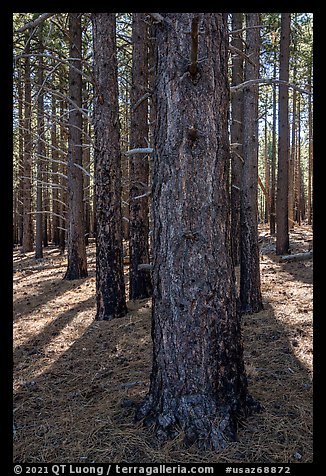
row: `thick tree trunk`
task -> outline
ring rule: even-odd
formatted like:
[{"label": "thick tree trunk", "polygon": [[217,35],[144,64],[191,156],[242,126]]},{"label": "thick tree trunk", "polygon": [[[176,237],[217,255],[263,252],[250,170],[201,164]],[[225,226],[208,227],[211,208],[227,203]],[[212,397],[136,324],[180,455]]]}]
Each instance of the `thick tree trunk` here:
[{"label": "thick tree trunk", "polygon": [[[286,254],[289,249],[288,209],[288,179],[289,149],[290,145],[289,138],[289,122],[288,99],[288,86],[285,84],[280,84],[279,89],[279,127],[278,164],[277,187],[277,199],[276,222],[277,227],[276,246],[276,255]],[[280,80],[289,82],[289,57],[290,35],[290,29],[291,13],[281,13],[281,31],[280,54]]]},{"label": "thick tree trunk", "polygon": [[117,66],[116,49],[116,22],[114,13],[96,13],[92,15],[93,27],[94,57],[94,74],[97,87],[97,95],[94,106],[95,155],[95,179],[97,228],[96,229],[96,274],[97,320],[109,320],[127,314],[123,268],[122,223],[121,202],[121,162],[118,101]]},{"label": "thick tree trunk", "polygon": [[84,231],[83,183],[83,171],[75,165],[82,166],[82,116],[79,109],[82,105],[82,80],[81,75],[75,68],[81,69],[81,50],[82,46],[81,37],[81,13],[69,13],[70,50],[71,66],[69,69],[69,133],[68,156],[68,221],[67,225],[68,235],[68,241],[67,245],[68,251],[68,267],[64,278],[69,280],[87,277],[87,264]]},{"label": "thick tree trunk", "polygon": [[[240,318],[236,295],[234,271],[230,252],[229,193],[226,177],[230,157],[227,125],[228,119],[229,97],[227,74],[227,37],[226,14],[212,13],[198,14],[188,13],[164,14],[166,22],[155,27],[157,53],[155,103],[157,107],[157,121],[155,131],[154,171],[153,186],[154,242],[152,327],[153,347],[153,363],[149,392],[136,414],[136,418],[155,425],[158,436],[163,439],[174,435],[182,427],[187,444],[196,441],[203,447],[221,448],[236,437],[236,419],[250,410],[253,404],[247,389],[240,329]],[[196,58],[206,58],[198,64]]]},{"label": "thick tree trunk", "polygon": [[[243,92],[242,90],[232,95],[231,106],[231,144],[232,142],[231,151],[231,236],[232,254],[234,265],[237,266],[240,262],[240,197],[242,170],[244,161],[243,154]],[[243,63],[243,59],[240,55],[234,54],[232,61],[232,86],[236,86],[244,81]],[[243,28],[243,13],[232,13],[232,30],[237,31]],[[234,33],[232,41],[232,45],[242,52],[243,48],[242,32]]]},{"label": "thick tree trunk", "polygon": [[[247,313],[259,312],[262,308],[262,303],[260,279],[260,264],[258,240],[257,196],[258,184],[258,86],[244,89],[243,150],[244,160],[241,187],[241,206],[240,217],[241,231],[240,254],[240,299],[242,312]],[[254,64],[246,62],[245,69],[245,80],[257,79],[259,74],[259,56],[260,40],[258,28],[252,28],[260,24],[259,13],[246,14],[246,27],[248,27],[246,35],[246,54],[250,57]]]},{"label": "thick tree trunk", "polygon": [[[24,83],[25,87],[24,96],[24,119],[23,123],[24,131],[24,139],[23,188],[23,252],[28,252],[33,250],[33,225],[31,211],[32,213],[32,137],[31,96],[31,76],[30,59],[27,55],[25,59]],[[29,34],[26,37],[26,46],[25,51],[28,56],[30,52]]]},{"label": "thick tree trunk", "polygon": [[[148,156],[141,154],[136,154],[130,158],[129,172],[130,182],[129,205],[129,254],[130,258],[129,275],[129,299],[142,299],[150,296],[152,292],[151,275],[145,270],[139,270],[138,265],[149,262],[149,211],[147,191],[148,186],[149,164]],[[132,32],[132,41],[133,45],[132,60],[131,118],[130,141],[131,149],[148,147],[148,99],[143,100],[136,108],[137,101],[148,91],[148,56],[147,51],[148,47],[147,40],[148,33],[147,25],[144,21],[144,14],[138,13],[133,13]],[[146,195],[141,198],[136,197]]]}]

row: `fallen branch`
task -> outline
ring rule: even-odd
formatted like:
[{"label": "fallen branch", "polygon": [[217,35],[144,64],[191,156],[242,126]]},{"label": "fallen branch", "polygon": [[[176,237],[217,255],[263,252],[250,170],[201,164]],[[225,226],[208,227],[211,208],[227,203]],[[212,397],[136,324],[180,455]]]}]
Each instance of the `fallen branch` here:
[{"label": "fallen branch", "polygon": [[310,252],[299,253],[291,255],[284,255],[280,257],[280,261],[296,261],[309,259],[313,257],[313,251],[308,251]]}]

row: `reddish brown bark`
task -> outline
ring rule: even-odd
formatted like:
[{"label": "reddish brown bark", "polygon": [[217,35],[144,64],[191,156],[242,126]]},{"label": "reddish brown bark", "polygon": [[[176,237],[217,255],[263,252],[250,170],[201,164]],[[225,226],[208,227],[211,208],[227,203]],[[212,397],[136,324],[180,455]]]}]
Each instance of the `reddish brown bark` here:
[{"label": "reddish brown bark", "polygon": [[[130,182],[129,205],[129,252],[130,256],[129,279],[129,293],[130,299],[139,299],[149,297],[152,291],[151,278],[149,271],[137,269],[140,264],[149,263],[149,209],[147,192],[149,171],[149,161],[148,156],[141,154],[130,157],[129,174]],[[132,78],[131,101],[131,116],[130,145],[131,149],[144,147],[148,147],[148,99],[143,100],[140,104],[135,107],[140,98],[148,91],[148,64],[147,25],[144,21],[144,14],[133,13],[132,34],[133,51],[132,56]],[[142,195],[146,195],[141,198],[136,198]]]},{"label": "reddish brown bark", "polygon": [[[155,426],[158,436],[163,439],[176,434],[182,427],[187,444],[196,441],[203,447],[221,448],[236,437],[237,416],[246,414],[252,407],[253,402],[248,394],[243,359],[239,310],[237,304],[233,266],[230,251],[229,193],[227,177],[229,158],[228,123],[229,94],[227,74],[227,36],[226,14],[218,13],[193,14],[189,13],[163,14],[166,20],[163,25],[156,25],[155,32],[157,53],[155,103],[157,110],[153,180],[154,247],[152,332],[153,342],[153,364],[149,392],[137,413],[137,418]],[[188,70],[192,59],[190,31],[196,14],[199,22],[198,57],[206,60],[197,64],[195,75]]]},{"label": "reddish brown bark", "polygon": [[123,268],[122,225],[121,200],[121,162],[118,101],[117,66],[116,49],[116,26],[115,13],[94,13],[92,17],[93,25],[94,57],[94,72],[97,95],[94,106],[95,160],[96,221],[96,278],[97,320],[109,320],[127,314]]}]

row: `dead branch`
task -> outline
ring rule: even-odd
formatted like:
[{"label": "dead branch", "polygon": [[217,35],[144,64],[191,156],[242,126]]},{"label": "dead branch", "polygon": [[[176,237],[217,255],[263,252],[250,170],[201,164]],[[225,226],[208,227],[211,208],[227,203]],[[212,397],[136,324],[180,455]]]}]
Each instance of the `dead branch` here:
[{"label": "dead branch", "polygon": [[43,22],[47,19],[56,14],[54,13],[43,13],[37,18],[27,23],[21,27],[16,30],[15,33],[21,33],[28,29],[34,28]]},{"label": "dead branch", "polygon": [[280,260],[281,262],[286,261],[296,261],[309,259],[313,257],[313,251],[308,251],[310,252],[299,253],[291,255],[284,255],[280,257]]}]

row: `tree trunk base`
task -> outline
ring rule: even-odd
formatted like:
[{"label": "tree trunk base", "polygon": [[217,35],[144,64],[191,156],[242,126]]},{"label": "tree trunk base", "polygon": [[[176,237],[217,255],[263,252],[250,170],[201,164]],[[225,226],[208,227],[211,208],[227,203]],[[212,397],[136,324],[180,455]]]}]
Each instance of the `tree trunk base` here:
[{"label": "tree trunk base", "polygon": [[184,433],[184,443],[187,448],[196,443],[200,449],[206,450],[209,449],[220,450],[228,446],[228,443],[237,439],[237,427],[239,426],[241,419],[253,413],[262,411],[264,408],[249,395],[243,405],[238,404],[235,408],[221,404],[220,406],[214,399],[203,394],[204,395],[191,395],[183,396],[165,401],[163,395],[156,404],[150,395],[146,396],[143,402],[137,410],[135,416],[136,421],[143,420],[144,426],[150,426],[154,425],[156,435],[160,443]]}]

